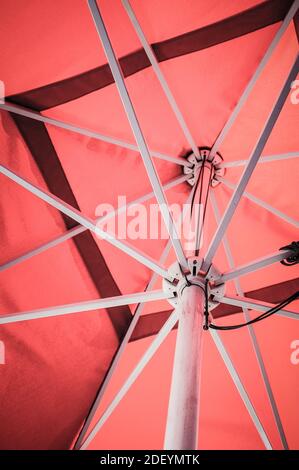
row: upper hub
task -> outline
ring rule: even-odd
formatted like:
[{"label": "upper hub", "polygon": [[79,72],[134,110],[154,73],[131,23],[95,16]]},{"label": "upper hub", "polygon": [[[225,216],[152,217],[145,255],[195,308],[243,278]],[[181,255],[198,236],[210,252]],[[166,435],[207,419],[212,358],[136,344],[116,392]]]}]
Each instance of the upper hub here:
[{"label": "upper hub", "polygon": [[224,176],[225,170],[221,165],[224,160],[218,152],[214,157],[210,157],[210,148],[206,147],[199,147],[199,156],[195,156],[193,152],[188,153],[186,156],[187,161],[192,165],[188,166],[183,167],[184,174],[190,175],[190,177],[187,181],[192,187],[195,183],[197,175],[203,165],[208,168],[211,172],[211,186],[214,187],[221,183],[217,180],[217,176]]}]

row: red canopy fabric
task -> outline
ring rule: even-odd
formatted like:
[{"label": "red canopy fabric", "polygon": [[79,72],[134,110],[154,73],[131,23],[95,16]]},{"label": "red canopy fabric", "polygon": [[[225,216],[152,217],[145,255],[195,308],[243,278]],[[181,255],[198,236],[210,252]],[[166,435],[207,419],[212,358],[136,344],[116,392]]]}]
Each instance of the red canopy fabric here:
[{"label": "red canopy fabric", "polygon": [[[72,447],[135,311],[133,305],[0,326],[0,339],[5,345],[5,364],[0,366],[0,449],[66,449]],[[292,3],[288,1],[168,0],[131,0],[134,10],[198,146],[212,146],[265,53]],[[3,4],[1,21],[1,79],[5,85],[6,103],[24,106],[47,116],[134,144],[134,139],[89,11],[86,1],[13,0]],[[125,195],[129,202],[152,190],[140,156],[136,151],[1,110],[0,147],[1,163],[38,186],[47,189],[92,219],[97,207],[102,201],[117,207],[117,195]],[[0,314],[6,314],[99,298],[144,291],[150,279],[150,270],[109,244],[87,231],[8,269],[0,270]],[[182,156],[190,150],[120,1],[98,0],[108,32],[126,78],[126,83],[149,148],[174,157]],[[176,332],[174,330],[91,444],[92,449],[113,449],[162,448]],[[260,449],[263,445],[210,338],[205,335],[199,440],[200,449]],[[1,265],[62,234],[78,224],[0,174]],[[298,52],[298,40],[295,23],[291,22],[219,150],[225,163],[248,159]],[[275,315],[255,327],[290,448],[298,448],[298,367],[290,362],[291,343],[299,337],[297,321]],[[227,233],[236,267],[268,254],[298,238],[298,229],[243,197]],[[299,171],[296,157],[258,164],[246,190],[298,221],[297,186]],[[274,447],[282,447],[247,330],[242,330],[223,333],[223,338]],[[155,318],[170,308],[167,301],[157,301],[147,305],[95,418],[100,415],[165,320],[155,323]],[[243,290],[254,298],[276,303],[289,295],[290,286],[298,290],[298,266],[286,267],[277,263],[240,279]],[[263,152],[263,156],[298,152],[298,107],[288,98]],[[131,240],[134,245],[158,261],[167,240]],[[163,184],[182,173],[181,167],[155,158],[155,166]],[[186,182],[166,192],[169,202],[184,203],[191,189]],[[214,190],[222,214],[228,204],[232,193],[223,183]],[[216,224],[212,212],[208,215],[204,236],[204,250],[215,232]],[[221,246],[215,257],[215,264],[222,273],[230,268]],[[233,310],[220,318],[222,325],[242,322],[242,315]],[[244,167],[227,167],[225,177],[236,185]],[[233,282],[228,282],[227,293],[234,293]],[[166,264],[171,265],[175,258],[172,252]],[[298,302],[292,304],[292,310],[299,313]],[[283,285],[279,297],[274,286]]]}]

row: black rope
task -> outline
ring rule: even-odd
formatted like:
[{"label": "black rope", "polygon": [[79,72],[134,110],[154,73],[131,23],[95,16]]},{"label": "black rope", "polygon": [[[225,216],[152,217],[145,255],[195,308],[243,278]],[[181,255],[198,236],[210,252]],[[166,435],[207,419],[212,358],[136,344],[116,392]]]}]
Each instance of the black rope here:
[{"label": "black rope", "polygon": [[205,292],[205,300],[204,317],[205,319],[203,327],[204,330],[208,330],[209,328],[209,303],[208,284],[208,280],[206,280],[205,285],[204,294]]},{"label": "black rope", "polygon": [[[198,240],[200,242],[202,235],[204,225],[206,216],[207,207],[211,185],[213,175],[212,166],[210,169],[210,175],[209,180],[208,187],[205,200],[203,214],[202,222],[201,226]],[[196,249],[195,252],[195,256],[199,256],[199,249]]]},{"label": "black rope", "polygon": [[196,182],[194,191],[192,196],[191,205],[191,216],[193,212],[193,210],[195,198],[197,191],[198,186],[201,179],[201,178],[203,171],[203,166],[201,166],[198,177]]},{"label": "black rope", "polygon": [[[191,217],[192,215],[194,206],[195,196],[196,196],[198,187],[199,187],[199,197],[198,204],[200,205],[202,204],[203,190],[203,181],[204,173],[205,161],[206,163],[208,157],[204,156],[202,162],[202,163],[196,183],[195,189],[193,193],[191,204]],[[204,208],[202,222],[200,231],[199,236],[199,241],[201,238],[202,232],[206,214],[209,193],[212,179],[212,167],[211,167],[208,187],[204,204]],[[195,250],[195,256],[199,256],[199,250],[197,247]],[[199,218],[197,222],[198,224],[199,222]],[[197,239],[195,242],[196,242],[197,245]]]},{"label": "black rope", "polygon": [[[247,322],[235,325],[224,326],[216,325],[212,323],[205,323],[204,329],[212,328],[212,329],[225,331],[228,330],[233,330],[241,328],[258,322],[263,320],[276,313],[283,308],[292,302],[299,298],[299,290],[284,300],[257,317]],[[206,286],[205,292],[206,302],[206,306],[208,299],[208,290]],[[205,312],[205,316],[207,319],[208,312]]]}]

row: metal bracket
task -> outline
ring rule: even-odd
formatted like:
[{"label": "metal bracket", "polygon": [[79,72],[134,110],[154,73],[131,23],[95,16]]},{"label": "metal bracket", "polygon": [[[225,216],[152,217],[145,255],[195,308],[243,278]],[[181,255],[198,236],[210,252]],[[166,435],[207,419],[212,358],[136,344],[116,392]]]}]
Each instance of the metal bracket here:
[{"label": "metal bracket", "polygon": [[[189,271],[183,271],[177,261],[168,268],[169,277],[176,279],[172,282],[164,278],[162,282],[162,287],[165,293],[170,294],[172,298],[168,299],[168,302],[175,307],[180,304],[182,292],[189,285],[197,285],[205,291],[206,279],[210,281],[208,285],[209,301],[208,303],[209,311],[213,309],[219,305],[219,298],[225,295],[225,283],[215,286],[213,281],[218,278],[222,274],[213,266],[210,267],[208,275],[206,277],[199,271],[202,264],[202,258],[196,256],[188,258],[188,263]],[[217,301],[212,297],[217,296]]]},{"label": "metal bracket", "polygon": [[187,161],[193,166],[184,166],[183,171],[185,175],[190,175],[187,181],[192,186],[194,186],[198,172],[203,164],[203,163],[211,168],[212,166],[212,175],[211,186],[214,187],[220,184],[220,181],[218,181],[217,176],[223,177],[225,173],[225,168],[221,166],[223,159],[218,152],[214,157],[210,157],[210,147],[198,147],[199,155],[197,156],[192,152],[187,154],[186,157]]}]

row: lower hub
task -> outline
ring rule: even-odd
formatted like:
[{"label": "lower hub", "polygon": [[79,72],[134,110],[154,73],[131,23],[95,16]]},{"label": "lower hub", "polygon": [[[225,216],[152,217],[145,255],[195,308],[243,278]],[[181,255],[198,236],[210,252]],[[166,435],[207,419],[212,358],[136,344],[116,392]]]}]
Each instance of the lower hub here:
[{"label": "lower hub", "polygon": [[208,305],[209,311],[220,305],[212,297],[217,294],[217,297],[225,295],[225,284],[214,286],[211,280],[220,277],[220,272],[212,265],[210,268],[208,277],[203,273],[199,271],[202,264],[202,258],[196,257],[188,258],[188,270],[182,271],[178,262],[176,262],[168,268],[169,278],[175,280],[172,282],[167,279],[163,279],[162,285],[163,289],[167,294],[171,293],[173,297],[167,300],[171,305],[175,307],[181,303],[183,290],[190,285],[196,285],[204,291],[207,290],[208,298]]},{"label": "lower hub", "polygon": [[197,175],[203,165],[208,168],[211,172],[211,186],[214,187],[220,184],[220,182],[217,178],[217,176],[224,176],[226,170],[222,166],[223,159],[218,152],[214,157],[210,157],[210,148],[206,147],[198,147],[199,155],[197,156],[192,152],[187,154],[186,157],[187,160],[190,164],[190,166],[184,166],[183,168],[184,174],[190,175],[190,177],[187,181],[192,187],[195,183]]}]

